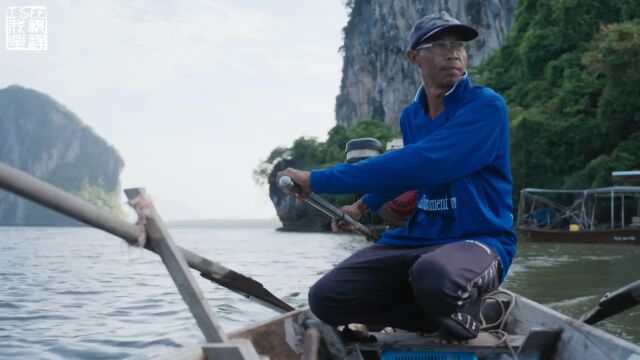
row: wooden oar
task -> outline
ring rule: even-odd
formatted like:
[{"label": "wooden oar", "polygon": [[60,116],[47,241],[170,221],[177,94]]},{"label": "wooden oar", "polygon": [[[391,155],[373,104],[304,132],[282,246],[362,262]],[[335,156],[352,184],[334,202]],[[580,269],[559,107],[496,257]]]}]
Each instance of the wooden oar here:
[{"label": "wooden oar", "polygon": [[[316,208],[334,219],[348,224],[354,226],[355,231],[363,235],[368,239],[376,240],[376,236],[372,230],[354,219],[315,193],[312,192],[306,195],[305,202]],[[278,184],[281,188],[290,190],[298,194],[302,191],[299,185],[294,182],[289,176],[283,176],[279,179]]]},{"label": "wooden oar", "polygon": [[[121,238],[131,245],[135,246],[146,243],[145,248],[157,253],[144,239],[146,234],[144,230],[132,224],[113,216],[105,211],[66,192],[17,169],[0,162],[0,187],[56,211],[89,225],[103,230]],[[295,309],[268,291],[261,283],[183,248],[178,247],[190,268],[199,271],[202,276],[224,287],[281,313]]]},{"label": "wooden oar", "polygon": [[594,324],[609,317],[622,312],[628,309],[640,304],[640,279],[611,293],[607,293],[600,301],[597,307],[593,309],[586,314],[582,316],[580,320],[588,324]]}]

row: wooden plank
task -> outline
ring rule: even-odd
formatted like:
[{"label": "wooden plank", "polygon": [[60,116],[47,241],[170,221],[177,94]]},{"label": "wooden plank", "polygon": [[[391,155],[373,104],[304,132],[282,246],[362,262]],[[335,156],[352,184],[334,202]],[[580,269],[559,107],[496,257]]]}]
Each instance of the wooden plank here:
[{"label": "wooden plank", "polygon": [[223,343],[215,343],[203,344],[202,348],[206,355],[208,360],[260,360],[260,356],[259,356],[251,342],[245,339],[233,339],[235,340],[230,340]]},{"label": "wooden plank", "polygon": [[536,359],[549,359],[553,358],[553,353],[562,333],[561,329],[534,328],[529,333],[523,343],[517,355],[519,359],[523,360]]},{"label": "wooden plank", "polygon": [[303,343],[303,360],[318,360],[318,355],[320,348],[321,336],[319,331],[315,328],[311,328],[306,331]]},{"label": "wooden plank", "polygon": [[188,306],[202,332],[207,342],[212,343],[224,342],[228,339],[217,321],[210,307],[207,303],[189,269],[185,260],[174,243],[171,236],[151,202],[147,198],[143,189],[127,189],[125,193],[139,215],[144,221],[151,247],[160,256],[183,299]]},{"label": "wooden plank", "polygon": [[271,359],[286,360],[300,360],[303,355],[303,347],[305,331],[303,326],[308,319],[313,319],[313,316],[308,309],[301,309],[234,331],[229,334],[229,339],[245,339],[250,340],[260,355],[267,356]]}]

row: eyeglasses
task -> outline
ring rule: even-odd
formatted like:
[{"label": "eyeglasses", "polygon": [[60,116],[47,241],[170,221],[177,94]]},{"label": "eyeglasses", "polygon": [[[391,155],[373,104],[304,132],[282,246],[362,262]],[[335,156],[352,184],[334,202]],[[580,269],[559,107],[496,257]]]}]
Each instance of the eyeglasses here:
[{"label": "eyeglasses", "polygon": [[452,49],[456,50],[464,48],[464,42],[460,41],[452,41],[440,40],[429,43],[423,44],[415,48],[415,50],[426,49],[432,48],[436,50],[441,50]]}]

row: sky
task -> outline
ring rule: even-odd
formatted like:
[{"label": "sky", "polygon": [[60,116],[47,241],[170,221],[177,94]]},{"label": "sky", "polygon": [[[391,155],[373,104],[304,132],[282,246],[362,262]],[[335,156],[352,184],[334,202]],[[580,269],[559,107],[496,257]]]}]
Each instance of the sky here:
[{"label": "sky", "polygon": [[36,5],[46,7],[47,51],[15,51],[0,47],[0,88],[16,84],[46,93],[68,108],[117,149],[126,163],[120,179],[123,187],[146,187],[162,217],[167,220],[196,219],[237,219],[274,218],[276,214],[268,196],[268,187],[254,184],[251,171],[277,146],[289,146],[299,136],[314,136],[325,140],[327,131],[335,125],[334,106],[340,83],[342,60],[338,50],[342,43],[342,29],[347,23],[347,11],[342,0],[272,1],[247,0],[87,1],[70,0],[34,1],[0,0],[1,9],[16,6]]}]

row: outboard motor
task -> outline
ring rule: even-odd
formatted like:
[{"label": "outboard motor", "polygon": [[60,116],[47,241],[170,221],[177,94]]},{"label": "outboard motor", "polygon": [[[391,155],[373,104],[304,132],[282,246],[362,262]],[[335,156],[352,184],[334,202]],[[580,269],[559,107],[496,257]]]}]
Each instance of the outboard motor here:
[{"label": "outboard motor", "polygon": [[349,141],[346,145],[346,163],[353,163],[373,157],[382,154],[382,145],[380,141],[374,138],[357,138]]}]

